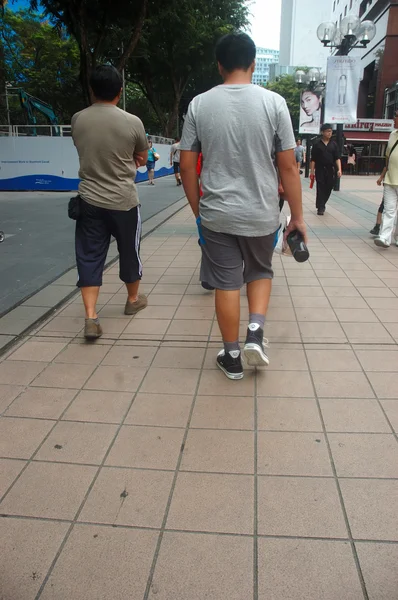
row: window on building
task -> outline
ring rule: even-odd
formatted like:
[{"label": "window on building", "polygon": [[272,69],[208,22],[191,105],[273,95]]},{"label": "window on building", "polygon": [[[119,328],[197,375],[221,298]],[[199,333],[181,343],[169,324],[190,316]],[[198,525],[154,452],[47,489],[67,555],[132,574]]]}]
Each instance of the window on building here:
[{"label": "window on building", "polygon": [[353,0],[350,0],[349,10],[350,9],[351,11],[352,8]]},{"label": "window on building", "polygon": [[342,18],[342,13],[340,13],[339,21],[341,24]]},{"label": "window on building", "polygon": [[344,10],[344,16],[348,15],[347,14],[347,5]]},{"label": "window on building", "polygon": [[334,0],[333,5],[333,11],[335,11],[336,4],[336,0]]}]

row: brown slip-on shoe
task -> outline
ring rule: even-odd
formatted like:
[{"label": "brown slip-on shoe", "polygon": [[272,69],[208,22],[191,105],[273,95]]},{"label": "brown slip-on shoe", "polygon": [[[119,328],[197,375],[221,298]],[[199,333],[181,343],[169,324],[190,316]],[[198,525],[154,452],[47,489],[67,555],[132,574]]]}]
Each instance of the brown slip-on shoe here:
[{"label": "brown slip-on shoe", "polygon": [[94,320],[95,319],[86,319],[85,322],[84,337],[88,340],[94,340],[99,338],[102,336],[103,332],[101,325]]},{"label": "brown slip-on shoe", "polygon": [[131,302],[127,300],[124,313],[126,315],[134,315],[138,312],[146,308],[148,304],[148,300],[146,296],[142,294],[139,294],[136,302]]}]

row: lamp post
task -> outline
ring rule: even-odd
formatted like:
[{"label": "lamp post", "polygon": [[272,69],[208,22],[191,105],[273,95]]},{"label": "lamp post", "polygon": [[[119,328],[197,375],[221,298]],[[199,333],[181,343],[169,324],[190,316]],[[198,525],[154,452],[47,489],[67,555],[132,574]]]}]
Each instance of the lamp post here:
[{"label": "lamp post", "polygon": [[[326,82],[326,75],[317,68],[311,68],[307,73],[300,69],[295,72],[295,82],[301,87],[305,87],[310,90],[315,91],[322,92]],[[304,134],[306,139],[306,154],[305,173],[305,177],[309,178],[310,158],[310,146],[311,134]]]},{"label": "lamp post", "polygon": [[[319,25],[317,31],[317,36],[323,46],[335,50],[335,56],[346,56],[354,48],[366,48],[376,35],[376,27],[373,21],[369,20],[361,21],[356,15],[349,15],[342,19],[339,28],[332,22],[324,22]],[[336,133],[336,141],[341,153],[343,149],[343,123],[338,123]],[[334,190],[339,192],[340,188],[340,179],[336,178]]]}]

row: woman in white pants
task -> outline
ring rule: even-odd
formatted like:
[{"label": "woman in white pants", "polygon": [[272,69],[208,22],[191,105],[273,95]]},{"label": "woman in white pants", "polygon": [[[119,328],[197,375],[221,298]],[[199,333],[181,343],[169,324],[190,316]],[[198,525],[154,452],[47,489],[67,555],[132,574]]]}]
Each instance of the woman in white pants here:
[{"label": "woman in white pants", "polygon": [[394,125],[395,129],[390,135],[386,152],[386,165],[380,177],[377,182],[378,186],[384,183],[384,191],[383,195],[384,205],[384,209],[379,236],[375,239],[374,243],[379,247],[388,248],[391,244],[394,230],[395,232],[395,242],[398,247],[397,210],[398,212],[398,110],[395,114]]}]

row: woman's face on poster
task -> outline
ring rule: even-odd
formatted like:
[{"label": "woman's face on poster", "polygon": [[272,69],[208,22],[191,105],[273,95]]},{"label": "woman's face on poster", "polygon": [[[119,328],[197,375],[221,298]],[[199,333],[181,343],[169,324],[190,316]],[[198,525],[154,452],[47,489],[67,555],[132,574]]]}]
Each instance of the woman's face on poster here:
[{"label": "woman's face on poster", "polygon": [[302,95],[301,102],[301,106],[306,115],[310,116],[320,108],[320,100],[317,95],[310,91],[305,91]]}]

